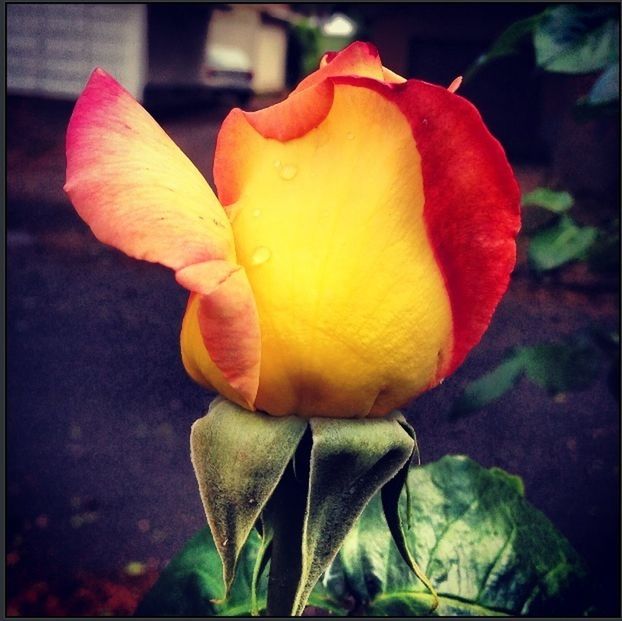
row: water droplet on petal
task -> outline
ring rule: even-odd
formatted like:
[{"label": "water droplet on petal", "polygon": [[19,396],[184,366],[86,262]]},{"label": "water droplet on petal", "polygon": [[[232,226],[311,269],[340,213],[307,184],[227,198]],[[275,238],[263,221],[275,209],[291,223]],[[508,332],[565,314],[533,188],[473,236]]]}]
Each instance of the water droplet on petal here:
[{"label": "water droplet on petal", "polygon": [[352,132],[348,132],[346,136],[348,140],[354,140],[355,136]]},{"label": "water droplet on petal", "polygon": [[285,180],[289,180],[293,179],[296,175],[298,171],[297,166],[289,165],[285,165],[280,172],[280,176]]},{"label": "water droplet on petal", "polygon": [[255,217],[259,217],[261,214],[261,210],[259,209],[254,209],[252,213],[253,216]]},{"label": "water droplet on petal", "polygon": [[280,168],[281,166],[281,161],[279,159],[275,159],[273,162],[274,167],[276,168]]},{"label": "water droplet on petal", "polygon": [[264,263],[269,260],[271,256],[271,251],[267,248],[263,246],[256,248],[252,255],[251,260],[252,264],[256,266],[260,265]]}]

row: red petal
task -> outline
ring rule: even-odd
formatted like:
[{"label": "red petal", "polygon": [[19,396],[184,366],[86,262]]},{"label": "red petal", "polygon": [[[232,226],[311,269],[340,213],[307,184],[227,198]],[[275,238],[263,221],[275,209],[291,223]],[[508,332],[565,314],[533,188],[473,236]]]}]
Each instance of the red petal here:
[{"label": "red petal", "polygon": [[443,275],[452,306],[454,343],[452,355],[439,371],[439,379],[451,374],[463,361],[467,354],[480,340],[491,320],[493,312],[507,288],[516,257],[515,239],[520,227],[520,190],[502,147],[486,128],[478,111],[469,101],[441,87],[412,79],[403,84],[388,85],[364,78],[341,77],[334,82],[365,86],[375,90],[395,102],[409,121],[421,157],[425,199],[424,214],[431,243]]},{"label": "red petal", "polygon": [[444,375],[452,373],[462,362],[471,348],[477,344],[490,323],[493,312],[507,288],[516,257],[515,239],[520,227],[520,190],[502,147],[486,128],[477,109],[467,100],[441,87],[411,80],[396,100],[410,121],[417,146],[421,155],[425,198],[424,216],[428,226],[428,232],[444,276],[452,307],[454,326],[454,351]]}]

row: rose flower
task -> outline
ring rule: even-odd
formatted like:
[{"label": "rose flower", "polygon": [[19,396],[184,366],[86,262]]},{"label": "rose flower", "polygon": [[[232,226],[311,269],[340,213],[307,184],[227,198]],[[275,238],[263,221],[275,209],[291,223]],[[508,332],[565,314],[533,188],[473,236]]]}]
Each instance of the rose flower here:
[{"label": "rose flower", "polygon": [[214,166],[217,197],[202,176],[151,117],[118,83],[100,69],[93,73],[73,112],[67,135],[67,194],[98,239],[136,258],[160,263],[174,270],[177,281],[191,292],[180,335],[183,364],[191,377],[244,407],[278,415],[349,417],[383,416],[451,375],[482,336],[506,287],[515,262],[515,238],[519,228],[519,190],[501,145],[490,134],[474,106],[449,89],[416,80],[405,80],[383,67],[374,46],[356,42],[341,52],[326,54],[318,70],[303,80],[285,101],[256,112],[230,111],[218,135]]}]

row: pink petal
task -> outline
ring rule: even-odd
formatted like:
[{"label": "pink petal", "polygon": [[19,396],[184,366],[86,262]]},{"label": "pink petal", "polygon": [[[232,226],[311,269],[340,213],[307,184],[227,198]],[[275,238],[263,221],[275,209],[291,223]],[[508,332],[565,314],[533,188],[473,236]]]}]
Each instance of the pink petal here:
[{"label": "pink petal", "polygon": [[245,405],[253,410],[259,384],[261,346],[259,322],[254,296],[244,269],[240,266],[224,261],[211,261],[186,267],[176,273],[176,279],[183,286],[200,295],[199,322],[203,342],[211,359],[229,383],[240,395]]},{"label": "pink petal", "polygon": [[65,188],[76,210],[89,225],[98,239],[121,250],[132,257],[160,263],[175,269],[211,259],[229,259],[235,257],[231,228],[225,212],[202,175],[145,110],[111,77],[98,68],[93,73],[74,109],[67,133],[67,180]]}]

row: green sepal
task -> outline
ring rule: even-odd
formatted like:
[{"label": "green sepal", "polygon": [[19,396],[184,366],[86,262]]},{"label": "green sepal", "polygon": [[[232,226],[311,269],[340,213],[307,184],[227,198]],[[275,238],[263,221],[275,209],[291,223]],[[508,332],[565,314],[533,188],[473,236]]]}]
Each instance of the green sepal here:
[{"label": "green sepal", "polygon": [[260,614],[257,594],[259,582],[264,571],[270,559],[273,534],[270,524],[264,524],[262,519],[260,520],[261,528],[257,529],[261,537],[261,541],[254,566],[251,583],[251,616],[257,616]]},{"label": "green sepal", "polygon": [[191,457],[208,523],[222,562],[226,598],[233,582],[240,552],[250,533],[291,459],[308,424],[307,420],[295,416],[273,417],[257,412],[250,412],[218,396],[211,404],[208,413],[193,424],[191,432]]},{"label": "green sepal", "polygon": [[[268,614],[277,616],[300,615],[315,584],[334,558],[351,528],[372,496],[408,462],[413,452],[414,440],[398,421],[392,418],[366,420],[350,419],[311,418],[310,422],[311,434],[311,448],[303,442],[296,456],[297,469],[288,468],[264,516],[271,521],[274,533],[271,569],[268,590]],[[303,467],[308,450],[308,477]]]},{"label": "green sepal", "polygon": [[439,601],[436,591],[430,580],[413,557],[408,547],[403,524],[399,510],[399,501],[402,490],[406,489],[407,499],[407,527],[411,528],[410,488],[408,475],[411,462],[415,454],[419,462],[419,454],[415,431],[401,414],[395,418],[413,440],[413,447],[410,457],[399,470],[397,474],[384,485],[381,492],[382,506],[386,521],[395,544],[404,561],[417,577],[429,590],[431,597],[430,607],[424,613],[427,614],[433,611],[438,607]]}]

